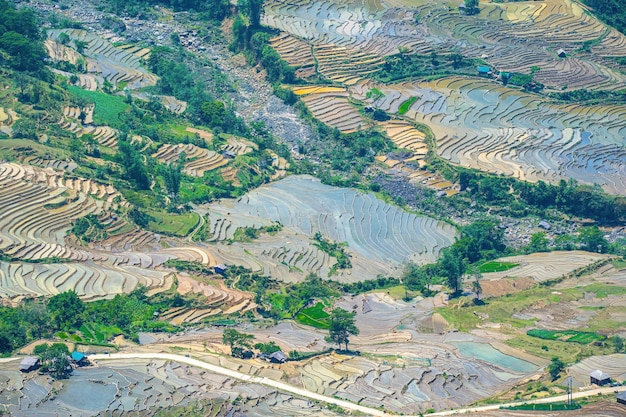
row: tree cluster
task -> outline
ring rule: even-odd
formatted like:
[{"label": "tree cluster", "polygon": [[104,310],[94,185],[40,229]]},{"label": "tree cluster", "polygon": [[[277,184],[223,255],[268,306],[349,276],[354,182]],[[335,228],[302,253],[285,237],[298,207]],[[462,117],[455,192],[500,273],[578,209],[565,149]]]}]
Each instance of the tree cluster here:
[{"label": "tree cluster", "polygon": [[12,68],[19,71],[29,71],[36,72],[43,69],[45,62],[46,54],[44,49],[40,32],[40,26],[35,17],[34,13],[26,9],[17,11],[14,6],[5,0],[0,0],[0,64],[7,65]]},{"label": "tree cluster", "polygon": [[469,266],[487,260],[496,258],[506,253],[507,248],[503,241],[504,237],[504,232],[499,226],[498,222],[491,220],[480,220],[464,227],[461,231],[461,237],[452,245],[442,250],[436,263],[425,265],[420,267],[409,264],[404,272],[402,281],[409,289],[416,290],[429,295],[429,286],[433,283],[438,283],[445,281],[454,294],[458,294],[462,288],[462,279]]},{"label": "tree cluster", "polygon": [[583,3],[592,8],[594,13],[599,19],[612,26],[623,34],[626,34],[626,13],[623,2],[620,0],[583,0]]},{"label": "tree cluster", "polygon": [[561,180],[558,185],[553,185],[540,181],[534,184],[507,177],[486,175],[462,169],[458,177],[461,190],[467,190],[469,194],[479,202],[491,205],[495,203],[509,207],[511,212],[518,207],[543,210],[553,208],[568,214],[591,219],[604,223],[618,222],[626,220],[626,198],[619,196],[612,196],[603,191],[600,186],[581,185],[574,180]]},{"label": "tree cluster", "polygon": [[74,291],[65,291],[46,300],[27,300],[18,307],[0,307],[0,355],[9,353],[33,340],[51,336],[57,332],[80,332],[84,323],[93,323],[111,328],[131,338],[136,338],[138,331],[146,330],[155,331],[171,331],[175,329],[168,323],[155,320],[154,313],[173,307],[179,307],[189,304],[178,294],[161,294],[148,299],[145,287],[140,287],[128,294],[118,294],[112,299],[84,303]]},{"label": "tree cluster", "polygon": [[172,8],[176,11],[193,11],[200,12],[206,18],[212,20],[220,21],[229,16],[231,9],[229,0],[106,0],[109,10],[119,15],[128,15],[132,17],[147,15],[149,6],[154,6],[161,5]]}]

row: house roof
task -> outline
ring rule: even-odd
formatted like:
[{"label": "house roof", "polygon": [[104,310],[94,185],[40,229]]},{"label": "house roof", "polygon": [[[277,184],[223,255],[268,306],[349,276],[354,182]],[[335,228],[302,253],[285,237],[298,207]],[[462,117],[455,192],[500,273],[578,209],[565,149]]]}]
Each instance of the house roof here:
[{"label": "house roof", "polygon": [[39,362],[39,358],[36,356],[26,356],[20,363],[20,365],[24,365],[33,366],[38,364]]},{"label": "house roof", "polygon": [[80,352],[74,351],[73,353],[72,351],[71,357],[74,361],[79,362],[84,359],[86,355],[85,354]]},{"label": "house roof", "polygon": [[271,360],[272,359],[279,361],[285,361],[288,359],[286,355],[281,351],[278,351],[273,353],[269,356]]},{"label": "house roof", "polygon": [[482,72],[487,73],[491,71],[491,68],[487,66],[478,66],[477,69],[478,72]]},{"label": "house roof", "polygon": [[561,48],[562,49],[558,49],[557,51],[557,55],[566,55],[566,51],[565,50]]},{"label": "house roof", "polygon": [[22,369],[28,369],[32,367],[37,365],[39,362],[39,358],[36,356],[26,356],[20,363],[19,368]]},{"label": "house roof", "polygon": [[616,395],[616,398],[623,401],[626,401],[626,391],[622,391]]},{"label": "house roof", "polygon": [[605,373],[600,370],[596,370],[590,373],[590,377],[591,377],[599,381],[610,379],[610,375],[609,375]]}]

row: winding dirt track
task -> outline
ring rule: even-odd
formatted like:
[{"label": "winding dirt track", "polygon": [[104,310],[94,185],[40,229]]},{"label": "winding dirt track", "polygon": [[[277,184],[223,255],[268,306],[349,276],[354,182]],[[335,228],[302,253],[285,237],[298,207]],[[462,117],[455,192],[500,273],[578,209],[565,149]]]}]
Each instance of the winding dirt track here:
[{"label": "winding dirt track", "polygon": [[[256,377],[211,364],[202,361],[194,358],[172,354],[162,353],[119,353],[115,354],[100,354],[88,356],[92,360],[99,360],[152,359],[170,360],[205,369],[212,372],[244,381],[268,386],[303,397],[337,405],[346,409],[360,412],[370,416],[390,417],[393,416],[380,410],[362,406],[346,401],[322,395],[297,387],[264,377]],[[499,410],[500,408],[528,403],[545,403],[567,401],[567,395],[560,396],[544,398],[528,401],[484,406],[458,409],[428,414],[432,416],[443,416]],[[573,393],[572,398],[577,399],[594,396],[601,394],[610,394],[616,391],[626,391],[626,386],[619,387],[601,388],[583,392]]]}]

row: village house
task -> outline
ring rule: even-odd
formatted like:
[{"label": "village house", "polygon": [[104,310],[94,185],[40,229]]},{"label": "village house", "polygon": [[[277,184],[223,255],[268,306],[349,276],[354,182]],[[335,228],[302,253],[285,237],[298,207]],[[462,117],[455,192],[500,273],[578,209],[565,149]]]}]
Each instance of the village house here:
[{"label": "village house", "polygon": [[590,373],[590,382],[591,384],[595,384],[599,386],[606,385],[610,383],[611,379],[609,375],[605,373],[600,370],[596,370]]},{"label": "village house", "polygon": [[19,369],[22,372],[29,372],[39,367],[39,358],[36,356],[27,356],[20,362]]}]

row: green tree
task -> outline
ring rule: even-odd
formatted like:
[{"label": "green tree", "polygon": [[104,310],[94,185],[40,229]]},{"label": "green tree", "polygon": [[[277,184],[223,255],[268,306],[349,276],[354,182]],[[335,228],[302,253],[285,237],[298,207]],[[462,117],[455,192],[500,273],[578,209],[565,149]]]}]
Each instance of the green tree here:
[{"label": "green tree", "polygon": [[348,350],[349,338],[350,335],[358,335],[360,330],[356,327],[355,318],[356,313],[347,311],[340,308],[336,308],[332,310],[329,320],[330,321],[329,336],[325,339],[330,343],[336,343],[340,348],[343,343],[346,351]]},{"label": "green tree", "polygon": [[70,290],[51,297],[47,304],[47,309],[51,317],[54,326],[59,329],[68,330],[79,327],[83,320],[82,315],[84,308],[84,304],[73,290]]},{"label": "green tree", "polygon": [[545,232],[537,232],[539,233],[534,233],[531,237],[529,244],[525,247],[525,253],[546,252],[550,251],[548,250],[549,241]]},{"label": "green tree", "polygon": [[224,126],[223,125],[226,113],[226,108],[223,102],[215,100],[216,101],[212,101],[204,102],[201,107],[200,112],[200,116],[202,121],[208,126],[212,128],[220,127]]},{"label": "green tree", "polygon": [[470,277],[472,280],[472,290],[475,294],[476,296],[476,300],[480,301],[480,297],[482,292],[482,286],[480,282],[481,278],[482,280],[482,275],[478,268],[473,267],[470,273]]},{"label": "green tree", "polygon": [[163,169],[162,173],[165,186],[169,194],[173,196],[177,196],[179,192],[180,188],[181,178],[182,178],[181,169],[180,165],[169,164]]},{"label": "green tree", "polygon": [[458,295],[460,292],[462,284],[462,277],[465,271],[466,266],[462,255],[454,248],[447,248],[442,251],[442,255],[438,262],[441,270],[441,274],[446,277],[447,283],[454,295]]},{"label": "green tree", "polygon": [[73,42],[76,49],[80,54],[83,54],[88,45],[88,42],[76,39]]},{"label": "green tree", "polygon": [[63,45],[67,45],[70,41],[71,40],[69,35],[65,32],[61,32],[58,37],[58,42]]},{"label": "green tree", "polygon": [[234,357],[242,357],[246,349],[251,349],[252,343],[254,339],[254,335],[243,333],[238,332],[236,329],[228,328],[224,330],[222,338],[223,343],[229,346],[231,350],[231,355]]},{"label": "green tree", "polygon": [[596,226],[590,226],[581,228],[579,233],[578,240],[581,249],[593,252],[605,253],[607,250],[609,245],[603,235],[602,231]]},{"label": "green tree", "polygon": [[54,343],[50,345],[45,344],[36,346],[34,353],[38,354],[40,358],[42,366],[42,370],[49,372],[55,379],[62,379],[66,378],[71,374],[72,370],[70,362],[68,346],[63,343]]},{"label": "green tree", "polygon": [[611,338],[614,348],[615,353],[620,353],[624,351],[624,339],[618,335],[616,335]]},{"label": "green tree", "polygon": [[262,353],[267,355],[271,355],[273,353],[281,350],[281,348],[273,341],[271,341],[267,343],[258,343],[254,345],[255,349],[257,349]]},{"label": "green tree", "polygon": [[557,357],[553,357],[550,364],[548,366],[548,370],[553,381],[554,381],[558,378],[565,367],[565,364]]},{"label": "green tree", "polygon": [[116,157],[117,161],[121,164],[125,172],[126,179],[132,182],[140,189],[146,190],[150,189],[151,181],[148,172],[140,154],[128,140],[120,140],[118,143],[118,153]]},{"label": "green tree", "polygon": [[27,336],[31,339],[39,339],[50,334],[50,317],[46,308],[42,303],[33,301],[26,301],[20,308],[20,321],[24,324]]},{"label": "green tree", "polygon": [[464,0],[464,4],[466,8],[466,13],[471,15],[478,14],[480,11],[478,7],[479,5],[479,0]]}]

